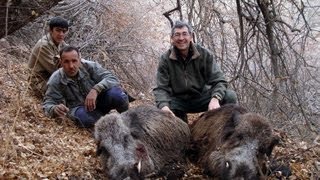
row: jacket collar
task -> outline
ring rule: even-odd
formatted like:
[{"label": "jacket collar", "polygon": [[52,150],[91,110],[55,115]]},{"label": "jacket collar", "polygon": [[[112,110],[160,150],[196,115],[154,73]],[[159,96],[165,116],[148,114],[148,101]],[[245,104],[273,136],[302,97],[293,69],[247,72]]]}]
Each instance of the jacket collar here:
[{"label": "jacket collar", "polygon": [[46,38],[48,42],[51,46],[56,47],[59,49],[63,48],[61,47],[68,45],[64,42],[66,41],[62,41],[58,46],[58,48],[53,41],[52,37],[49,32],[48,34],[47,32]]},{"label": "jacket collar", "polygon": [[[192,49],[193,53],[192,57],[191,58],[191,59],[195,59],[199,57],[200,55],[200,54],[195,45],[193,42],[190,42],[190,45]],[[170,48],[170,52],[169,59],[176,60],[178,60],[178,58],[176,53],[174,49],[175,48],[174,46]]]}]

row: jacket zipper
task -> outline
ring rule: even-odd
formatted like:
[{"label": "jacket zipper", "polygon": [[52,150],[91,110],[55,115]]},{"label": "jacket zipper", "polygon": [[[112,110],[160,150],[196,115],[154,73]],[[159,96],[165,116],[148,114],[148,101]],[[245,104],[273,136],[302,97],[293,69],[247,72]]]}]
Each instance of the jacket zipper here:
[{"label": "jacket zipper", "polygon": [[184,76],[186,89],[188,87],[187,74],[187,70],[186,72],[187,63],[189,62],[183,62],[184,66]]}]

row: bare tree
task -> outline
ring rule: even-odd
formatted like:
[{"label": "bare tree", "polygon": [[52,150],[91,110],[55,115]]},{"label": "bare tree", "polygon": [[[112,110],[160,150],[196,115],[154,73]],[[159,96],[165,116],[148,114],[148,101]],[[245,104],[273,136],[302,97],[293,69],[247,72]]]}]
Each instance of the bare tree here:
[{"label": "bare tree", "polygon": [[[113,71],[120,79],[124,87],[133,96],[137,96],[142,93],[151,100],[151,91],[154,80],[155,70],[161,47],[164,47],[163,38],[164,40],[162,25],[167,20],[158,21],[157,14],[161,17],[162,9],[158,7],[162,2],[135,1],[115,0],[101,0],[97,1],[91,0],[65,0],[50,10],[52,13],[44,15],[15,33],[20,37],[22,37],[31,48],[43,34],[38,33],[45,28],[45,22],[49,20],[52,16],[61,16],[67,19],[71,24],[69,32],[66,39],[67,43],[79,47],[83,58],[94,61],[98,61],[105,67]],[[30,36],[30,34],[35,34],[35,36]]]},{"label": "bare tree", "polygon": [[171,16],[173,12],[178,11],[180,19],[179,17],[180,21],[181,20],[183,19],[183,15],[182,13],[180,0],[177,0],[177,6],[174,8],[170,10],[165,12],[165,13],[162,14],[169,20],[171,27],[173,27],[173,21],[170,16]]},{"label": "bare tree", "polygon": [[52,7],[56,5],[60,0],[52,0],[48,1],[36,0],[23,1],[7,0],[4,0],[0,1],[0,38],[12,33],[25,25],[29,22],[33,20],[44,13]]},{"label": "bare tree", "polygon": [[[21,37],[32,46],[40,37],[39,29],[44,29],[44,22],[52,16],[59,15],[68,19],[72,25],[67,39],[68,43],[79,47],[84,58],[99,62],[116,73],[121,79],[123,86],[134,95],[143,93],[152,98],[151,91],[155,75],[157,60],[166,45],[164,31],[160,26],[170,29],[168,22],[164,17],[162,22],[156,17],[164,13],[172,19],[180,19],[186,16],[194,28],[196,41],[211,50],[229,79],[231,87],[237,91],[240,103],[259,113],[269,116],[277,126],[293,133],[298,132],[302,135],[307,135],[307,131],[319,131],[319,125],[317,119],[320,115],[319,77],[315,74],[319,69],[316,59],[310,57],[318,58],[308,47],[320,48],[314,43],[319,37],[319,28],[314,27],[317,23],[312,23],[319,15],[319,6],[316,1],[299,1],[295,0],[285,1],[240,0],[234,1],[187,0],[157,1],[142,1],[108,0],[104,1],[82,0],[73,1],[67,0],[51,9],[49,13],[37,19],[17,33]],[[167,8],[156,8],[161,4]],[[30,38],[29,34],[37,34]]]},{"label": "bare tree", "polygon": [[[300,1],[292,0],[287,2],[283,1],[245,0],[229,1],[185,0],[187,11],[188,20],[193,24],[198,42],[206,46],[213,51],[218,61],[229,77],[231,86],[238,92],[240,103],[254,110],[270,116],[278,126],[293,133],[299,132],[302,137],[308,135],[307,131],[311,131],[319,133],[319,124],[317,124],[314,112],[319,112],[319,104],[316,102],[317,111],[314,105],[310,108],[310,103],[314,104],[314,100],[306,95],[306,87],[310,87],[317,93],[316,87],[320,87],[319,81],[314,73],[320,66],[311,66],[310,62],[305,58],[309,55],[305,52],[310,42],[315,40],[314,34],[317,33],[310,24],[311,18],[320,15],[319,9],[316,5],[312,5],[310,1]],[[310,84],[305,82],[305,78],[309,79],[314,83]]]}]

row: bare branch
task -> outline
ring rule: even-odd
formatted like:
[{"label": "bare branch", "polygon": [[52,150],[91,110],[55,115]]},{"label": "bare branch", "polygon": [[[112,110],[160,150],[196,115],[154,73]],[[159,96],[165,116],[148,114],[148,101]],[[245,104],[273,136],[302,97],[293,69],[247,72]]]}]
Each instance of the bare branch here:
[{"label": "bare branch", "polygon": [[169,20],[171,27],[173,27],[173,22],[171,18],[170,19],[171,14],[175,11],[178,11],[180,15],[180,20],[184,19],[183,18],[181,10],[181,7],[180,0],[177,0],[177,7],[162,14]]}]

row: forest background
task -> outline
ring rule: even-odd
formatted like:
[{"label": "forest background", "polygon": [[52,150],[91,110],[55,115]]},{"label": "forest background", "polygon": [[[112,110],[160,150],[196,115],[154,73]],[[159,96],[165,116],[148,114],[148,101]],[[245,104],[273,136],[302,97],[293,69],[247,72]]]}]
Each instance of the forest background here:
[{"label": "forest background", "polygon": [[[212,51],[228,80],[231,88],[237,92],[239,104],[252,111],[266,116],[283,139],[281,144],[273,154],[278,160],[292,168],[292,179],[316,179],[320,177],[320,151],[320,79],[319,75],[320,29],[320,3],[316,0],[235,0],[212,1],[208,0],[81,0],[50,1],[32,0],[9,0],[0,2],[0,119],[0,178],[55,178],[59,179],[77,177],[88,179],[101,179],[101,167],[95,155],[95,146],[92,136],[92,132],[77,128],[67,119],[53,120],[44,116],[41,107],[41,102],[28,94],[28,74],[27,63],[32,47],[47,31],[47,23],[50,18],[58,15],[70,20],[71,27],[66,40],[68,44],[79,46],[83,58],[101,63],[105,67],[113,71],[120,79],[122,84],[137,101],[132,106],[145,103],[153,103],[152,89],[154,85],[156,68],[160,54],[170,47],[170,23],[163,13],[176,9],[169,15],[173,21],[182,18],[190,22],[195,30],[194,40]],[[201,172],[195,168],[191,168],[186,177],[202,177]],[[196,118],[197,115],[191,115],[190,119]]]}]

